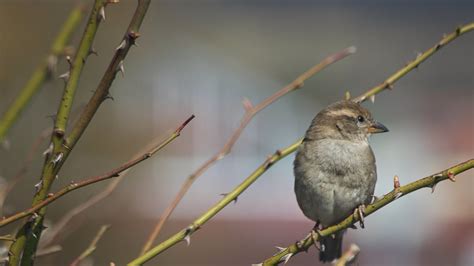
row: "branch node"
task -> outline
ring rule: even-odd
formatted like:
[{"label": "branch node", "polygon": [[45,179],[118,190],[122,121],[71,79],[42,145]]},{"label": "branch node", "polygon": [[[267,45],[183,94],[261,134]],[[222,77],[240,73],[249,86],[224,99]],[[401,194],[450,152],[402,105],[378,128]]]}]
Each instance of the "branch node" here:
[{"label": "branch node", "polygon": [[396,189],[400,188],[400,184],[399,177],[396,175],[395,175],[393,180],[394,184],[394,189]]},{"label": "branch node", "polygon": [[449,171],[448,171],[447,175],[450,181],[455,182],[456,181],[455,176],[455,174]]}]

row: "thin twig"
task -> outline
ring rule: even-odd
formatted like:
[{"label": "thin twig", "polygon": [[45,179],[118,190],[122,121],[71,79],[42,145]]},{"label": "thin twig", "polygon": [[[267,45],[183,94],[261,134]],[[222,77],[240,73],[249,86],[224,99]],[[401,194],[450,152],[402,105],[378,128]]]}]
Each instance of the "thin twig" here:
[{"label": "thin twig", "polygon": [[243,104],[245,111],[245,113],[240,122],[239,127],[235,130],[222,148],[213,156],[205,162],[194,172],[187,178],[180,188],[179,192],[175,196],[170,204],[165,209],[151,233],[141,251],[142,255],[151,248],[163,226],[174,210],[197,178],[200,176],[219,160],[223,159],[226,155],[230,153],[234,145],[237,141],[245,128],[256,114],[285,95],[303,86],[306,80],[332,64],[352,54],[356,51],[356,47],[349,47],[328,57],[302,74],[293,81],[275,93],[258,104],[254,106],[251,103],[248,99],[244,99]]},{"label": "thin twig", "polygon": [[100,229],[96,234],[94,238],[90,244],[85,251],[79,255],[70,265],[71,266],[75,266],[79,265],[82,260],[89,256],[96,250],[98,241],[102,238],[105,233],[110,227],[110,225],[103,225]]},{"label": "thin twig", "polygon": [[72,10],[72,11],[63,25],[61,30],[54,41],[51,48],[49,56],[45,59],[43,63],[38,66],[29,80],[12,103],[5,112],[0,120],[0,143],[4,140],[6,135],[13,124],[32,98],[41,87],[41,86],[54,72],[59,57],[64,54],[65,49],[73,34],[81,22],[84,15],[84,6],[78,6]]},{"label": "thin twig", "polygon": [[[431,188],[440,182],[448,179],[474,167],[474,158],[454,166],[440,172],[399,187],[386,194],[380,199],[379,199],[372,204],[366,206],[364,213],[366,217],[371,214],[392,202],[410,193],[418,190],[422,188]],[[330,226],[319,232],[319,236],[313,237],[309,236],[286,248],[264,261],[262,265],[276,265],[280,263],[282,258],[290,253],[294,255],[309,248],[314,243],[312,239],[317,240],[321,237],[329,236],[337,232],[348,228],[360,220],[359,214],[351,215],[336,225]]]},{"label": "thin twig", "polygon": [[334,264],[334,266],[345,266],[353,263],[357,257],[360,251],[360,248],[355,244],[351,244],[348,250],[345,251],[342,255]]},{"label": "thin twig", "polygon": [[69,185],[59,190],[58,192],[49,194],[46,199],[26,210],[17,213],[6,218],[0,219],[0,228],[15,221],[30,215],[35,216],[36,212],[51,203],[70,192],[89,185],[112,178],[120,176],[126,170],[150,158],[151,157],[175,139],[180,136],[181,130],[194,118],[194,114],[183,123],[168,137],[157,145],[155,145],[135,159],[130,160],[118,167],[104,174],[83,179],[82,181],[76,182],[72,181]]},{"label": "thin twig", "polygon": [[418,68],[419,65],[426,60],[443,47],[460,36],[470,31],[474,30],[474,22],[459,27],[452,33],[444,36],[436,45],[427,50],[423,53],[418,55],[415,59],[389,77],[384,81],[380,84],[370,89],[363,94],[353,99],[353,101],[360,103],[368,99],[374,100],[375,94],[376,94],[386,89],[392,89],[394,83],[414,69]]},{"label": "thin twig", "polygon": [[[120,173],[118,177],[113,179],[104,189],[90,198],[86,201],[76,206],[61,217],[61,219],[48,229],[48,234],[45,235],[42,240],[43,240],[40,244],[45,247],[57,242],[59,237],[65,235],[61,232],[67,232],[67,226],[72,219],[75,217],[104,199],[110,195],[124,178],[131,169],[130,168]],[[132,156],[130,160],[135,160],[162,141],[162,137],[157,137],[148,144],[138,152]],[[184,127],[187,123],[184,123],[180,126]],[[184,128],[181,128],[180,131]]]}]

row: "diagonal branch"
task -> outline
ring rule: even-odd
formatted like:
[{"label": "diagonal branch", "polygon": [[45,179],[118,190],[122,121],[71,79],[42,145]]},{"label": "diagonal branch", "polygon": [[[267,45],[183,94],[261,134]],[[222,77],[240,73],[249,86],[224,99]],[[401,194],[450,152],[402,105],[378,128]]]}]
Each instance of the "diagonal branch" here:
[{"label": "diagonal branch", "polygon": [[354,53],[355,53],[356,47],[349,47],[328,57],[299,76],[295,80],[278,91],[255,106],[254,107],[248,99],[244,99],[243,103],[245,111],[245,113],[240,122],[239,127],[235,130],[222,148],[213,156],[205,162],[194,172],[187,178],[174,198],[162,214],[153,230],[141,251],[142,255],[151,248],[164,224],[197,178],[200,176],[219,160],[223,159],[226,155],[230,153],[234,145],[247,125],[251,122],[252,118],[259,112],[285,95],[303,86],[306,80],[332,64]]},{"label": "diagonal branch", "polygon": [[239,185],[226,195],[216,204],[198,218],[187,227],[169,238],[169,239],[151,249],[128,264],[130,266],[141,265],[150,260],[154,257],[183,240],[189,243],[191,235],[195,232],[200,229],[202,225],[212,218],[225,207],[232,202],[244,191],[251,185],[264,173],[273,165],[280,160],[295,151],[301,143],[298,142],[285,148],[277,151],[272,155],[268,157],[266,161],[263,163]]},{"label": "diagonal branch", "polygon": [[7,133],[22,111],[27,105],[35,94],[40,89],[42,84],[54,73],[59,56],[63,55],[66,47],[74,32],[77,28],[82,20],[84,13],[84,6],[78,6],[71,11],[60,32],[55,39],[51,48],[50,54],[44,62],[38,66],[29,80],[20,92],[18,96],[8,108],[5,112],[0,120],[0,143],[4,140]]},{"label": "diagonal branch", "polygon": [[[408,194],[423,188],[433,188],[440,182],[449,179],[453,181],[455,176],[474,167],[474,159],[469,160],[432,175],[410,183],[404,186],[396,187],[390,192],[384,195],[382,198],[367,206],[364,212],[365,216],[367,216],[371,214],[392,202]],[[309,236],[286,248],[264,261],[262,265],[276,265],[282,262],[282,258],[290,254],[294,255],[302,251],[306,251],[313,243],[313,237]],[[348,217],[339,223],[320,231],[320,236],[315,235],[315,240],[317,240],[321,237],[329,236],[337,232],[348,228],[361,219],[358,214]]]},{"label": "diagonal branch", "polygon": [[72,182],[67,186],[55,193],[50,193],[47,198],[28,209],[17,213],[6,218],[0,219],[0,227],[4,226],[20,219],[31,215],[34,218],[39,215],[36,212],[63,196],[70,192],[95,183],[119,176],[130,168],[150,158],[168,144],[178,137],[179,137],[182,130],[194,117],[194,114],[183,123],[169,136],[164,140],[158,144],[153,146],[144,153],[139,156],[104,174],[83,179],[82,181],[76,182]]},{"label": "diagonal branch", "polygon": [[458,27],[455,31],[449,34],[444,36],[436,45],[427,50],[423,53],[418,55],[415,59],[389,77],[384,81],[380,84],[370,89],[363,94],[353,99],[353,101],[360,103],[370,98],[373,102],[376,94],[386,89],[392,89],[394,83],[414,69],[418,68],[419,65],[430,57],[438,51],[443,47],[462,35],[471,31],[474,30],[474,22],[462,26]]},{"label": "diagonal branch", "polygon": [[85,258],[89,256],[96,250],[97,246],[97,244],[99,241],[110,227],[110,225],[103,225],[99,230],[90,244],[84,252],[79,255],[70,265],[71,266],[76,266],[81,264],[79,263],[85,259]]}]

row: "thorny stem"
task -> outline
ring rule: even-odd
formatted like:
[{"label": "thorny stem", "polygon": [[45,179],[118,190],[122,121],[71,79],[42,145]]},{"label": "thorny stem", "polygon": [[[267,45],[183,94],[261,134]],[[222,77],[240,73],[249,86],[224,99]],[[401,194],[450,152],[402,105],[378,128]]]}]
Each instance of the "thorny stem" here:
[{"label": "thorny stem", "polygon": [[59,190],[58,192],[48,195],[47,198],[28,209],[17,213],[6,218],[0,219],[0,228],[15,221],[31,215],[35,216],[36,212],[68,193],[78,189],[101,181],[120,176],[121,173],[138,164],[150,158],[175,139],[180,136],[181,130],[195,117],[193,115],[185,121],[180,127],[164,140],[157,145],[154,146],[139,156],[104,174],[83,179],[82,181],[76,182],[72,181],[69,185]]},{"label": "thorny stem", "polygon": [[[371,214],[399,198],[422,188],[431,188],[440,182],[449,179],[453,176],[455,176],[474,167],[474,158],[454,166],[440,172],[399,187],[386,194],[380,199],[379,199],[372,204],[366,206],[364,214],[367,216]],[[281,259],[286,255],[291,253],[294,255],[309,248],[314,243],[312,237],[308,236],[274,255],[263,262],[263,265],[276,265],[282,262]],[[318,240],[319,237],[323,237],[331,235],[337,232],[348,228],[352,225],[359,221],[360,218],[358,214],[356,215],[351,215],[339,223],[326,228],[320,231],[320,236],[317,236],[315,240]]]},{"label": "thorny stem", "polygon": [[436,45],[427,50],[423,53],[418,55],[415,59],[389,77],[382,83],[370,89],[363,94],[353,99],[353,101],[360,103],[363,102],[378,93],[386,89],[392,89],[394,83],[414,69],[416,69],[419,65],[430,57],[438,51],[443,47],[460,36],[473,30],[474,30],[474,22],[459,27],[453,32],[449,34],[444,36]]},{"label": "thorny stem", "polygon": [[59,56],[63,55],[66,47],[73,34],[79,25],[84,15],[84,7],[80,6],[74,8],[63,25],[62,29],[54,41],[51,48],[50,55],[45,59],[43,63],[38,66],[29,80],[12,103],[5,112],[0,120],[0,143],[4,140],[6,135],[13,124],[36,93],[50,76],[54,74],[54,70]]},{"label": "thorny stem", "polygon": [[188,177],[182,185],[179,191],[175,196],[172,201],[163,212],[153,230],[142,249],[141,253],[142,255],[151,248],[159,233],[167,220],[185,195],[196,179],[200,176],[218,161],[222,159],[231,152],[232,148],[245,128],[256,114],[285,95],[303,86],[305,81],[314,75],[318,73],[330,65],[354,53],[355,53],[356,47],[348,47],[348,48],[327,57],[319,63],[315,65],[299,76],[295,80],[258,104],[254,106],[246,98],[243,102],[245,113],[240,122],[239,126],[232,134],[228,140],[220,150],[213,156],[205,162],[194,172]]},{"label": "thorny stem", "polygon": [[[63,148],[66,146],[63,138],[71,109],[75,92],[78,86],[79,78],[86,60],[91,50],[92,44],[100,22],[99,11],[106,4],[107,0],[96,0],[89,17],[88,22],[77,51],[74,58],[71,62],[68,77],[61,101],[56,115],[54,128],[51,140],[53,147],[53,151],[45,160],[42,173],[41,184],[33,199],[32,206],[36,205],[45,198],[53,182],[55,177],[68,154],[70,150]],[[13,245],[11,245],[9,253],[9,265],[19,265],[21,257],[22,265],[33,265],[34,255],[42,230],[42,221],[47,210],[42,208],[34,219],[26,222],[16,235],[17,239]]]}]

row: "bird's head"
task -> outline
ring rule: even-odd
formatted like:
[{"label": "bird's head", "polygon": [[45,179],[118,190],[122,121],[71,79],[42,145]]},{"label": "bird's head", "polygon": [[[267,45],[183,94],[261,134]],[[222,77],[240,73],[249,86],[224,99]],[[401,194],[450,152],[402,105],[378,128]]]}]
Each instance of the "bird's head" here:
[{"label": "bird's head", "polygon": [[367,141],[371,134],[387,132],[388,130],[384,125],[374,119],[369,111],[357,103],[347,100],[343,100],[332,104],[320,111],[314,119],[307,133],[306,138],[309,139],[339,139],[353,141]]}]

